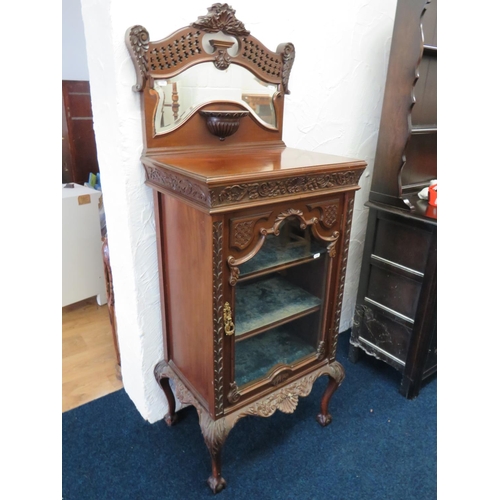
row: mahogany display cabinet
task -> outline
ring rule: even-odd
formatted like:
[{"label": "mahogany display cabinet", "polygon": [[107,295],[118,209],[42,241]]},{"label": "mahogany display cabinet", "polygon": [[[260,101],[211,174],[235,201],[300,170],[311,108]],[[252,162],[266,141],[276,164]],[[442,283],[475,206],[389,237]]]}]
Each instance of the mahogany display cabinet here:
[{"label": "mahogany display cabinet", "polygon": [[214,493],[226,487],[221,474],[221,449],[230,431],[239,419],[247,415],[269,417],[277,410],[292,414],[300,398],[309,394],[316,379],[324,374],[330,379],[319,406],[318,422],[324,426],[330,424],[329,400],[344,378],[344,369],[335,359],[355,191],[359,188],[358,181],[366,165],[364,161],[289,148],[282,142],[283,106],[296,49],[291,43],[280,44],[274,53],[252,36],[227,4],[214,4],[203,17],[160,41],[152,42],[144,26],[134,26],[127,31],[126,41],[137,71],[138,82],[133,88],[142,95],[145,148],[141,160],[154,195],[164,340],[164,359],[155,367],[155,375],[168,400],[167,425],[176,422],[174,390],[179,401],[197,407],[201,430],[212,459],[212,473],[208,481]]}]

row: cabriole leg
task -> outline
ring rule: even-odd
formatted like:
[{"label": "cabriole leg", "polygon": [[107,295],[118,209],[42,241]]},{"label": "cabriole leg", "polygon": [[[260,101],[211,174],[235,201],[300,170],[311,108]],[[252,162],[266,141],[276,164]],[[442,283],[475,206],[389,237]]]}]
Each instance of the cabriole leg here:
[{"label": "cabriole leg", "polygon": [[177,414],[175,411],[175,398],[169,382],[167,371],[168,366],[166,361],[162,361],[156,365],[155,370],[155,377],[158,383],[162,389],[167,399],[168,405],[168,411],[164,418],[164,419],[168,426],[174,425],[177,421]]},{"label": "cabriole leg", "polygon": [[223,417],[218,420],[214,420],[202,409],[198,409],[200,420],[200,425],[203,436],[211,457],[212,465],[212,474],[207,481],[214,494],[223,490],[226,486],[226,482],[221,474],[221,456],[222,448],[230,431],[234,425],[238,417],[234,416]]},{"label": "cabriole leg", "polygon": [[334,369],[331,374],[328,374],[329,379],[327,387],[321,401],[320,412],[316,418],[319,423],[324,427],[330,424],[332,420],[332,418],[328,410],[329,400],[330,402],[331,397],[340,385],[345,377],[345,373],[344,369],[340,363],[336,362],[334,364]]}]

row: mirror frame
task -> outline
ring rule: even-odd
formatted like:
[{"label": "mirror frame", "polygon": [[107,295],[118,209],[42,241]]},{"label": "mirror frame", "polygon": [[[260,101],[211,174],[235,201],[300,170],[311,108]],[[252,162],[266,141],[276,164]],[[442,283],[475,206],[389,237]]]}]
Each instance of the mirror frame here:
[{"label": "mirror frame", "polygon": [[[290,93],[288,85],[291,71],[295,56],[295,49],[292,43],[283,43],[278,46],[276,52],[270,50],[249,32],[241,21],[236,18],[234,9],[226,4],[217,3],[208,8],[208,14],[187,26],[158,41],[150,41],[149,33],[143,26],[135,25],[127,30],[125,40],[136,70],[137,82],[132,88],[143,95],[144,133],[147,150],[156,150],[174,147],[179,148],[187,148],[195,130],[201,126],[200,115],[194,111],[179,127],[159,134],[155,132],[154,119],[159,97],[154,88],[154,81],[158,79],[168,79],[176,76],[192,66],[204,62],[212,62],[217,69],[225,70],[230,64],[236,64],[245,68],[264,82],[277,85],[277,91],[273,99],[276,115],[276,129],[274,130],[252,116],[244,119],[239,133],[231,141],[261,143],[271,142],[282,144],[283,108],[284,95]],[[230,55],[228,51],[232,45],[226,41],[212,38],[209,42],[214,52],[208,53],[203,46],[202,40],[205,34],[221,32],[237,39],[238,47],[236,55]],[[245,108],[234,102],[228,101],[221,103],[220,99],[215,103],[208,103],[201,108],[228,110],[240,110]],[[200,132],[198,142],[199,146],[211,146],[211,140]]]}]

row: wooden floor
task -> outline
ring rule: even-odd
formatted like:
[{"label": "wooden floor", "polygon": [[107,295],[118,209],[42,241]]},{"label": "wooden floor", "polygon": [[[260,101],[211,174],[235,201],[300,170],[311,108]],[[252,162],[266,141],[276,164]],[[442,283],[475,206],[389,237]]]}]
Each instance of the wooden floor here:
[{"label": "wooden floor", "polygon": [[67,411],[122,388],[122,382],[116,377],[116,367],[117,363],[107,305],[99,306],[95,298],[91,298],[62,308],[62,412]]}]

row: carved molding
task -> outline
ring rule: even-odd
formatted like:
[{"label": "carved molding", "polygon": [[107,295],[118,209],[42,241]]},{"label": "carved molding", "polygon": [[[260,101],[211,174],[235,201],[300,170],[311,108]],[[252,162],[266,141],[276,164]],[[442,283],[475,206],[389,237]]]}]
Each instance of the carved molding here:
[{"label": "carved molding", "polygon": [[236,382],[232,382],[230,385],[230,390],[227,396],[228,401],[233,404],[240,400],[241,395],[237,386]]},{"label": "carved molding", "polygon": [[257,222],[262,219],[266,219],[267,220],[272,213],[272,211],[260,213],[245,217],[230,218],[230,246],[241,251],[248,247],[254,238],[254,228]]},{"label": "carved molding", "polygon": [[313,385],[317,378],[322,375],[327,374],[333,378],[340,385],[345,375],[343,367],[336,361],[334,363],[325,366],[303,377],[297,381],[291,383],[247,407],[241,410],[247,415],[253,415],[265,417],[269,417],[279,410],[285,413],[292,413],[297,406],[299,397],[305,397],[310,394]]},{"label": "carved molding", "polygon": [[278,46],[277,52],[281,54],[282,59],[283,63],[282,74],[283,85],[285,94],[290,94],[288,86],[289,79],[292,67],[294,62],[295,56],[295,49],[293,43],[289,43],[285,44],[282,44]]},{"label": "carved molding", "polygon": [[217,221],[213,223],[213,337],[214,373],[215,409],[215,415],[218,416],[222,414],[224,409],[223,392],[223,352],[224,324],[223,285],[222,281],[223,271],[223,262],[222,258],[223,244],[223,225],[222,221]]},{"label": "carved molding", "polygon": [[[230,269],[230,275],[229,282],[231,286],[235,286],[239,277],[240,272],[238,266],[246,262],[256,255],[263,245],[268,234],[273,234],[277,236],[280,234],[279,226],[287,217],[295,217],[299,218],[301,222],[300,226],[303,230],[309,225],[317,223],[317,218],[306,220],[302,211],[291,208],[280,213],[276,218],[273,224],[270,228],[262,228],[259,230],[260,236],[252,250],[246,255],[238,259],[231,255],[227,258],[227,262]],[[267,214],[259,214],[260,218],[267,216]]]},{"label": "carved molding", "polygon": [[135,92],[143,91],[145,85],[146,77],[148,73],[148,60],[147,56],[149,48],[149,33],[143,26],[135,25],[127,30],[125,39],[127,47],[132,58],[136,70],[137,78],[137,83],[132,87]]},{"label": "carved molding", "polygon": [[320,210],[320,214],[319,219],[322,224],[325,228],[330,229],[337,222],[339,206],[339,200],[335,200],[335,202],[331,203],[325,204],[325,202],[309,204],[306,206],[311,210],[316,208]]},{"label": "carved molding", "polygon": [[339,230],[329,234],[322,234],[318,229],[318,219],[314,217],[310,219],[305,219],[303,211],[292,208],[290,208],[278,214],[272,226],[267,228],[263,227],[259,229],[260,236],[253,248],[250,252],[237,260],[233,255],[228,256],[227,261],[230,271],[229,282],[231,286],[235,286],[238,280],[240,272],[239,266],[254,257],[262,247],[265,241],[266,236],[270,234],[279,235],[280,231],[279,227],[284,220],[289,217],[297,217],[300,221],[300,228],[305,229],[308,225],[312,226],[312,233],[317,239],[330,243],[327,247],[328,255],[333,259],[336,255],[336,244],[340,236]]},{"label": "carved molding", "polygon": [[290,368],[279,369],[272,377],[271,379],[271,383],[274,387],[275,386],[279,385],[285,381],[291,376],[293,372]]},{"label": "carved molding", "polygon": [[339,231],[335,231],[332,236],[333,236],[333,241],[328,245],[327,250],[330,257],[333,258],[336,256],[336,244],[340,235]]},{"label": "carved molding", "polygon": [[216,68],[220,70],[224,70],[228,68],[231,62],[231,58],[228,53],[228,49],[234,45],[234,42],[222,40],[210,40],[210,44],[214,47],[214,64]]},{"label": "carved molding", "polygon": [[146,173],[147,181],[157,186],[182,195],[209,208],[226,206],[239,203],[257,201],[268,198],[278,198],[299,193],[313,193],[342,186],[350,186],[357,187],[362,170],[349,171],[326,174],[286,178],[281,180],[256,183],[245,183],[234,185],[217,187],[210,189],[205,185],[187,177],[156,166],[148,164],[144,166]]},{"label": "carved molding", "polygon": [[317,359],[321,360],[322,359],[324,358],[326,352],[326,348],[325,341],[321,341],[318,345],[316,355]]},{"label": "carved molding", "polygon": [[279,227],[284,220],[289,217],[297,217],[300,221],[300,228],[305,229],[309,225],[313,224],[317,221],[316,217],[309,220],[305,220],[303,211],[291,208],[280,213],[276,218],[274,223],[272,227],[268,228],[261,228],[260,233],[265,236],[269,234],[273,234],[277,237],[280,233]]},{"label": "carved molding", "polygon": [[342,186],[357,186],[363,170],[351,170],[353,171],[336,172],[328,174],[322,174],[294,177],[272,181],[238,184],[224,187],[214,188],[211,192],[211,203],[213,207],[248,201],[271,198],[276,198],[301,193],[316,192]]},{"label": "carved molding", "polygon": [[346,215],[345,232],[341,266],[337,300],[334,316],[334,323],[332,331],[331,329],[330,352],[330,360],[335,359],[337,346],[343,298],[348,257],[349,246],[354,204],[354,197],[351,197],[349,201]]},{"label": "carved molding", "polygon": [[145,168],[147,180],[148,181],[158,186],[183,195],[198,202],[206,204],[209,200],[208,189],[204,186],[193,181],[183,176],[153,166],[147,165]]},{"label": "carved molding", "polygon": [[230,271],[229,282],[231,286],[235,286],[239,278],[240,272],[239,267],[229,264],[230,268]]},{"label": "carved molding", "polygon": [[221,31],[226,34],[237,36],[245,36],[251,34],[245,27],[243,23],[236,18],[235,13],[236,11],[226,3],[225,4],[217,3],[206,9],[208,10],[208,14],[204,16],[199,16],[198,20],[190,25],[193,27],[207,32],[214,33]]}]

